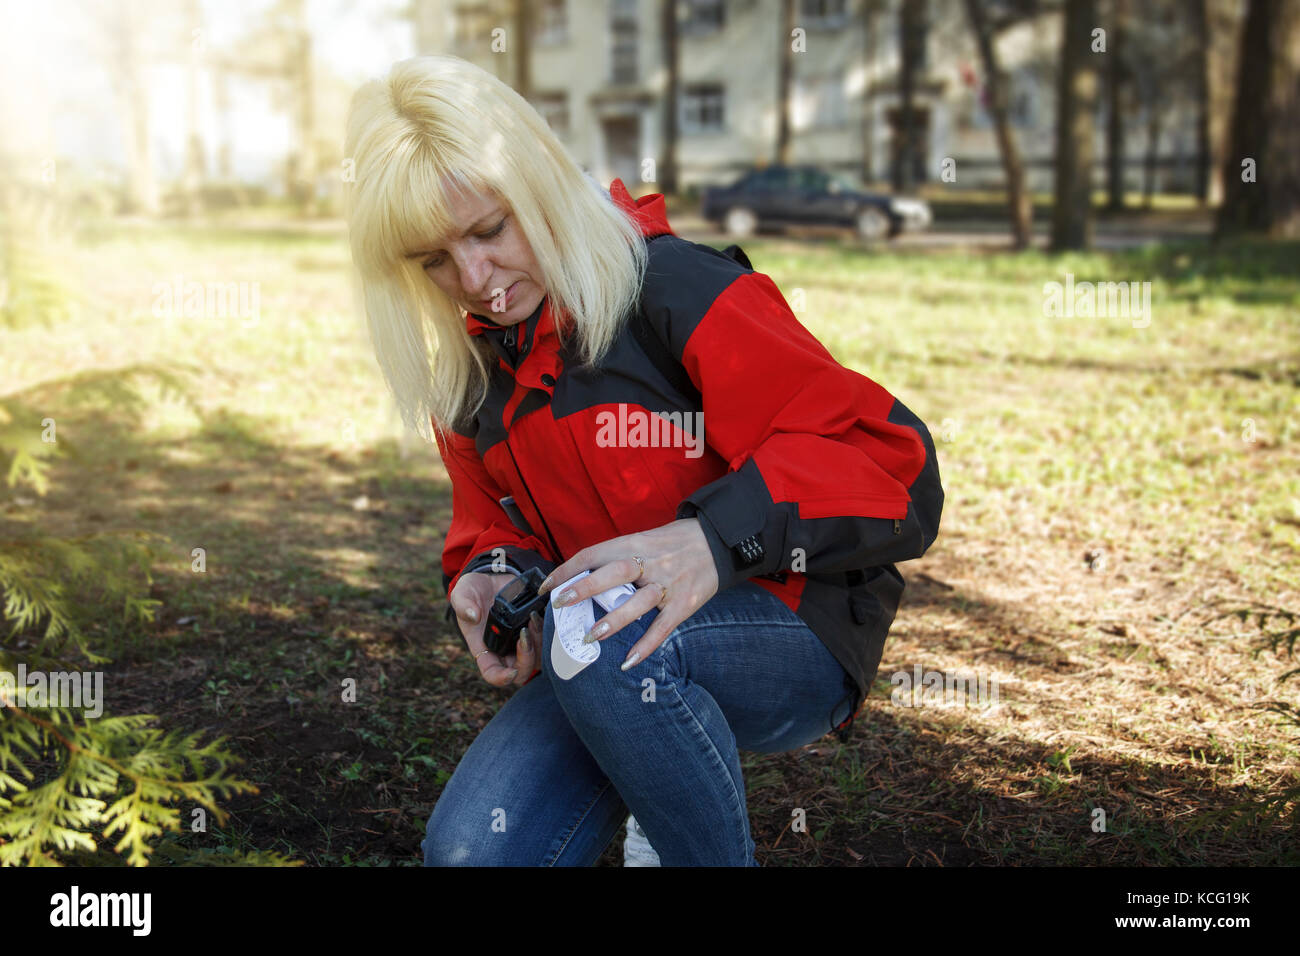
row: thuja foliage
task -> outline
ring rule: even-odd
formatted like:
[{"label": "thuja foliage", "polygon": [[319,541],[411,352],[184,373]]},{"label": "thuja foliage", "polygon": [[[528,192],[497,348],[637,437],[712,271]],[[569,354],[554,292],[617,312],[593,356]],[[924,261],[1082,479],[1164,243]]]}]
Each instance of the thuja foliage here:
[{"label": "thuja foliage", "polygon": [[72,231],[72,210],[68,203],[59,201],[56,191],[44,186],[24,181],[12,162],[0,162],[0,291],[0,326],[19,328],[36,324],[47,326],[75,316],[79,309],[79,296],[60,255],[67,237]]},{"label": "thuja foliage", "polygon": [[[9,633],[0,637],[0,865],[56,865],[102,861],[111,846],[110,862],[146,866],[154,850],[165,843],[168,863],[213,862],[261,865],[296,865],[276,853],[227,854],[218,861],[200,852],[178,857],[175,836],[182,828],[181,815],[203,807],[219,825],[228,818],[218,801],[258,789],[231,773],[239,758],[226,748],[224,737],[201,744],[201,734],[159,729],[152,714],[90,716],[85,709],[51,699],[26,699],[13,679],[22,664],[27,672],[73,671],[72,658],[103,664],[111,660],[91,646],[88,623],[119,607],[124,626],[152,623],[159,601],[147,598],[151,565],[164,554],[165,538],[145,532],[103,532],[64,538],[21,528],[0,531],[0,596]],[[10,489],[21,485],[43,496],[50,485],[49,467],[55,457],[66,453],[66,443],[41,440],[42,418],[25,401],[0,396],[0,469]],[[64,380],[61,389],[82,400],[95,393],[121,399],[122,380],[100,374]]]},{"label": "thuja foliage", "polygon": [[217,799],[257,790],[249,783],[233,778],[228,771],[236,759],[223,746],[222,737],[202,747],[199,733],[166,732],[146,726],[156,718],[145,715],[78,720],[70,709],[5,707],[0,710],[0,850],[0,865],[57,864],[59,852],[97,850],[92,834],[97,831],[106,839],[118,838],[112,849],[133,865],[145,865],[152,850],[150,841],[180,828],[181,805],[208,807],[219,824],[226,819]]}]

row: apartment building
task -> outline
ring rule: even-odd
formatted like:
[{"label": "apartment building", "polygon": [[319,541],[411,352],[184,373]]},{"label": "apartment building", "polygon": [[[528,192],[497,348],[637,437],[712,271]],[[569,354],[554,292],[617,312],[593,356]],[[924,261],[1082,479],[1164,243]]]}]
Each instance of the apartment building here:
[{"label": "apartment building", "polygon": [[[783,46],[791,43],[789,96],[790,162],[816,162],[868,182],[887,182],[899,147],[901,22],[905,0],[793,0],[793,33],[786,30],[786,0],[676,0],[678,58],[676,155],[681,189],[730,181],[742,167],[776,159]],[[578,161],[604,183],[620,176],[634,193],[654,190],[664,155],[669,48],[664,27],[668,0],[534,0],[528,12],[528,96]],[[994,132],[984,101],[983,73],[963,0],[930,0],[920,5],[918,56],[912,101],[920,132],[914,174],[918,182],[939,180],[946,159],[955,160],[956,188],[999,186],[1003,180]],[[1009,82],[1011,121],[1026,163],[1031,189],[1050,189],[1054,143],[1055,80],[1061,33],[1059,8],[1000,32],[996,46]],[[517,6],[508,0],[414,0],[411,10],[420,53],[455,53],[517,86]],[[1177,95],[1159,92],[1158,186],[1167,189],[1191,188],[1194,125],[1192,106]],[[1126,139],[1126,184],[1138,189],[1150,126],[1139,103],[1125,121],[1135,128]],[[1146,24],[1180,42],[1185,25]],[[1098,115],[1098,157],[1104,156],[1104,115]]]}]

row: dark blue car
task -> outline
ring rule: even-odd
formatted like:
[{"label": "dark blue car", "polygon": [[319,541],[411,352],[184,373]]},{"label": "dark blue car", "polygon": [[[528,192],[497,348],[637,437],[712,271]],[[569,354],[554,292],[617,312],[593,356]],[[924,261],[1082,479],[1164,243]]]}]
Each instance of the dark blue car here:
[{"label": "dark blue car", "polygon": [[702,192],[701,211],[703,216],[733,236],[747,236],[762,228],[795,225],[849,226],[865,239],[892,238],[906,228],[924,228],[932,221],[928,204],[921,200],[896,198],[862,190],[845,178],[811,165],[770,165],[749,171],[730,187],[708,187]]}]

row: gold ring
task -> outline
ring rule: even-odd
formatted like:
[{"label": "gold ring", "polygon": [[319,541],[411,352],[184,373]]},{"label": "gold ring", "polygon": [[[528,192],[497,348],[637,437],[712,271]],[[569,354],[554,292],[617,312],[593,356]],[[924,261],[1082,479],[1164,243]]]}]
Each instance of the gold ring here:
[{"label": "gold ring", "polygon": [[663,592],[660,602],[657,603],[656,607],[662,609],[664,602],[666,602],[668,595],[668,591],[667,587],[662,584],[659,584]]},{"label": "gold ring", "polygon": [[644,559],[640,556],[634,555],[633,560],[637,563],[640,570],[638,576],[634,580],[639,580],[644,574]]},{"label": "gold ring", "polygon": [[484,654],[489,652],[489,649],[485,649],[479,652],[478,654],[474,655],[474,660],[476,661],[478,657]]}]

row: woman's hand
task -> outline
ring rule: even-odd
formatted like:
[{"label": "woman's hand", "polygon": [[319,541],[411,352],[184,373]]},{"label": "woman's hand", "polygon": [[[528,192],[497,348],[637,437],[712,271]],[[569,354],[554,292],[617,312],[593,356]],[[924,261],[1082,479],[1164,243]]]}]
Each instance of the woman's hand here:
[{"label": "woman's hand", "polygon": [[525,684],[540,667],[542,640],[542,618],[535,612],[529,622],[527,640],[516,640],[516,652],[502,657],[485,649],[484,633],[488,616],[497,593],[517,576],[511,574],[472,572],[462,575],[449,598],[461,631],[482,677],[490,684],[500,687]]},{"label": "woman's hand", "polygon": [[[592,572],[570,588],[572,599],[556,602],[562,606],[571,605],[622,583],[633,583],[639,590],[618,608],[607,613],[591,631],[597,641],[612,634],[658,605],[661,612],[629,653],[622,667],[624,671],[656,650],[671,632],[718,592],[718,576],[712,553],[698,519],[693,516],[641,533],[619,537],[583,549],[553,571],[538,591],[544,593],[586,569]],[[644,571],[634,559],[634,555],[643,558]]]}]

